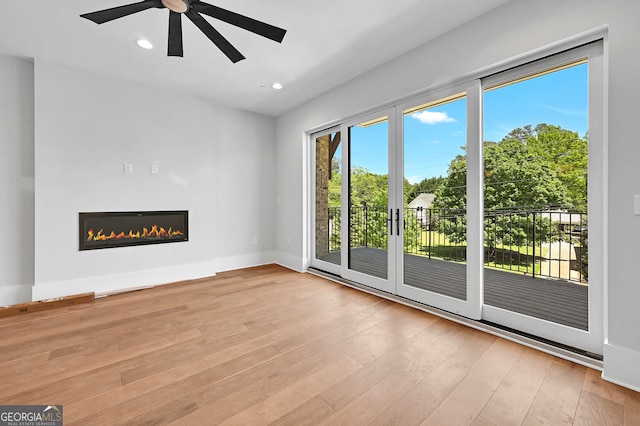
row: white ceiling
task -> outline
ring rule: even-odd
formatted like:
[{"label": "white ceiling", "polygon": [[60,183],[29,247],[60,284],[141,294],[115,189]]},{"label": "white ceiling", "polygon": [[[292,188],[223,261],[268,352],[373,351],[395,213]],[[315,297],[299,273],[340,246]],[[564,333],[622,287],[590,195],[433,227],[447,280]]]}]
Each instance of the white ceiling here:
[{"label": "white ceiling", "polygon": [[[17,0],[4,2],[0,16],[0,53],[55,62],[108,75],[185,92],[210,99],[219,104],[276,116],[364,72],[477,17],[510,0],[330,0],[312,1],[290,0],[209,0],[205,2],[287,29],[282,45],[212,18],[205,18],[248,58],[233,65],[187,18],[183,18],[184,58],[166,56],[168,13],[167,9],[151,9],[99,25],[78,16],[82,14],[135,2],[136,0]],[[148,38],[156,47],[149,51],[138,48],[133,41],[137,38]],[[276,91],[268,86],[277,81],[284,85],[284,90]]]}]

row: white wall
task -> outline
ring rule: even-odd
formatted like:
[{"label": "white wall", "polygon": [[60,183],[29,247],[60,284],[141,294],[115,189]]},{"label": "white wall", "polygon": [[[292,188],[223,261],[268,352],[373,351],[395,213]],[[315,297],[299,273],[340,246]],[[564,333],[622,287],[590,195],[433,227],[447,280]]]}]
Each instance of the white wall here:
[{"label": "white wall", "polygon": [[[274,118],[214,105],[192,97],[104,77],[35,59],[35,273],[34,300],[92,291],[98,293],[214,275],[217,271],[272,261],[274,200]],[[78,251],[78,212],[108,211],[189,210],[189,242],[84,251]],[[133,174],[123,174],[123,163],[133,163]],[[159,165],[160,174],[150,175],[151,162]],[[250,244],[253,236],[258,237],[258,245]]]},{"label": "white wall", "polygon": [[277,197],[281,201],[277,206],[276,227],[278,258],[280,263],[302,270],[308,264],[304,220],[306,216],[304,189],[306,175],[303,133],[307,130],[430,87],[436,86],[489,67],[517,56],[604,25],[609,25],[609,133],[609,188],[609,219],[605,226],[608,233],[607,300],[608,316],[605,320],[605,377],[640,390],[640,334],[636,331],[640,320],[640,280],[637,269],[640,252],[640,217],[633,214],[633,196],[640,193],[640,168],[636,163],[640,156],[640,145],[637,141],[637,101],[640,97],[640,87],[636,81],[640,66],[640,57],[635,53],[640,42],[640,33],[637,29],[637,18],[640,14],[640,3],[634,0],[539,0],[535,1],[515,0],[437,39],[395,59],[279,117],[277,124]]},{"label": "white wall", "polygon": [[33,67],[32,61],[0,55],[0,206],[0,301],[0,305],[13,304],[31,300],[31,287],[34,281],[34,260],[33,256],[34,238],[34,162],[33,158],[34,146],[34,137],[33,124],[34,120]]}]

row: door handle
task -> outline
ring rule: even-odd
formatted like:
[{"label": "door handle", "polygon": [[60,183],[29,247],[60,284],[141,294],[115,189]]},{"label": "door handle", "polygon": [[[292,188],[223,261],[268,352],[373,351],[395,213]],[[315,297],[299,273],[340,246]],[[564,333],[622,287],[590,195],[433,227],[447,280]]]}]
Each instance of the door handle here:
[{"label": "door handle", "polygon": [[393,235],[393,218],[392,220],[393,214],[393,209],[390,209],[389,211],[389,215],[387,220],[389,231],[389,235]]},{"label": "door handle", "polygon": [[396,226],[397,234],[399,237],[400,222],[400,209],[396,209]]}]

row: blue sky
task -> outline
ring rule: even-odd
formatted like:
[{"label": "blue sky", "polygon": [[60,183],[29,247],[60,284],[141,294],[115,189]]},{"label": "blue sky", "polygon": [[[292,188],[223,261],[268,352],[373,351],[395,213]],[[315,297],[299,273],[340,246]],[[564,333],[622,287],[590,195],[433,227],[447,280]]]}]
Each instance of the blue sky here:
[{"label": "blue sky", "polygon": [[[530,124],[534,126],[541,123],[553,124],[577,132],[582,138],[587,130],[587,63],[484,93],[484,141],[499,141],[513,129]],[[466,100],[462,99],[404,117],[405,147],[405,177],[413,184],[427,177],[446,176],[449,163],[457,155],[465,154],[462,148],[466,143]],[[387,174],[387,141],[388,123],[384,122],[367,128],[353,127],[352,132],[352,163],[378,174]]]}]

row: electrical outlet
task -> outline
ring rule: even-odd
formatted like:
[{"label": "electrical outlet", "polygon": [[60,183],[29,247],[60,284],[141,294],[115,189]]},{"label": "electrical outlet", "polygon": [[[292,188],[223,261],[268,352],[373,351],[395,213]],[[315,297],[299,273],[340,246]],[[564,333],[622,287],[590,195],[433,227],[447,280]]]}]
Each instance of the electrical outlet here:
[{"label": "electrical outlet", "polygon": [[158,174],[159,172],[159,165],[155,163],[154,163],[150,165],[150,173],[153,174]]}]

